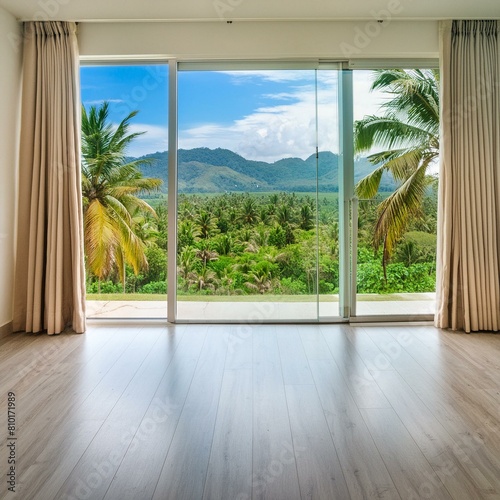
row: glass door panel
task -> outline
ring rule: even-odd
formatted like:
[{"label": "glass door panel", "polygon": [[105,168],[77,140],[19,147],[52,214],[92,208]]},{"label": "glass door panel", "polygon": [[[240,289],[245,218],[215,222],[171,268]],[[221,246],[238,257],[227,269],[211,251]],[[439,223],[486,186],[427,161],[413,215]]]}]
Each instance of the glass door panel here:
[{"label": "glass door panel", "polygon": [[[334,176],[331,171],[335,162],[327,153],[336,147],[334,141],[329,142],[327,133],[321,135],[325,150],[317,156],[318,136],[317,102],[328,99],[327,91],[318,90],[316,70],[274,70],[198,71],[178,71],[179,110],[178,191],[178,250],[177,316],[178,320],[279,321],[318,320],[318,272],[322,272],[323,290],[333,291],[336,285],[326,286],[325,282],[335,276],[328,260],[320,270],[318,259],[318,240],[325,246],[329,233],[326,227],[334,216]],[[324,196],[328,201],[318,209],[318,179],[318,173],[325,178]],[[335,127],[331,111],[322,115],[328,126]],[[319,84],[326,89],[330,83],[326,78]]]},{"label": "glass door panel", "polygon": [[339,239],[339,121],[338,98],[339,70],[326,69],[317,71],[318,169],[318,178],[317,199],[318,215],[317,219],[318,229],[317,235],[318,253],[318,310],[319,318],[331,318],[339,316],[339,256],[340,250]]},{"label": "glass door panel", "polygon": [[[84,110],[82,132],[82,178],[87,288],[87,315],[92,318],[166,318],[167,226],[167,160],[168,80],[169,68],[167,64],[138,64],[81,65],[81,97]],[[109,140],[109,134],[115,137],[114,141]],[[124,122],[125,128],[118,126]]]},{"label": "glass door panel", "polygon": [[[355,182],[357,186],[357,228],[357,245],[352,246],[357,252],[356,277],[357,291],[355,308],[356,316],[408,316],[433,315],[435,306],[435,270],[437,202],[437,152],[439,121],[437,103],[437,82],[432,70],[353,71],[355,129],[363,132],[360,142],[367,147],[359,152],[355,162]],[[420,108],[419,99],[413,99],[418,104],[411,104],[411,89],[421,85],[427,109]],[[392,133],[391,123],[399,122],[399,134]],[[413,136],[403,130],[419,129]],[[420,150],[424,153],[416,162]]]}]

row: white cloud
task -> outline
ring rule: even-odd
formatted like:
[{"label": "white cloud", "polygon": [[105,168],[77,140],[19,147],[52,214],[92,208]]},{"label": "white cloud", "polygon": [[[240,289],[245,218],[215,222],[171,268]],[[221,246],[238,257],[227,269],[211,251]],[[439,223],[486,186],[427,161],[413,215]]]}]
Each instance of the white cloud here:
[{"label": "white cloud", "polygon": [[[196,147],[225,148],[233,150],[246,158],[271,162],[286,157],[297,157],[306,158],[315,153],[316,145],[316,137],[315,92],[314,85],[304,85],[291,88],[289,92],[270,96],[281,102],[277,105],[257,108],[253,113],[235,121],[227,126],[214,123],[209,123],[180,131],[179,147],[187,149]],[[319,122],[321,132],[319,136],[319,150],[338,151],[337,105],[336,86],[321,85],[318,92]]]},{"label": "white cloud", "polygon": [[237,84],[239,80],[242,83],[248,83],[249,80],[256,80],[279,83],[288,82],[293,82],[303,80],[313,75],[312,70],[236,70],[234,71],[222,71],[220,72],[232,76],[233,83]]},{"label": "white cloud", "polygon": [[131,144],[131,145],[127,151],[127,155],[130,156],[137,157],[152,153],[159,151],[164,151],[168,150],[168,128],[166,127],[144,124],[132,124],[130,127],[130,133],[142,132],[146,133],[136,138]]},{"label": "white cloud", "polygon": [[354,106],[354,120],[361,120],[365,115],[379,114],[381,105],[387,97],[380,91],[371,91],[370,89],[373,79],[373,72],[366,70],[364,71],[357,71],[354,73],[353,84]]},{"label": "white cloud", "polygon": [[294,100],[295,98],[295,94],[291,93],[281,92],[282,93],[267,94],[263,94],[262,97],[269,99],[280,101],[287,101]]},{"label": "white cloud", "polygon": [[93,106],[97,106],[103,104],[104,102],[113,103],[121,103],[125,102],[124,100],[120,99],[99,99],[97,100],[90,100],[84,101],[85,106],[86,105]]}]

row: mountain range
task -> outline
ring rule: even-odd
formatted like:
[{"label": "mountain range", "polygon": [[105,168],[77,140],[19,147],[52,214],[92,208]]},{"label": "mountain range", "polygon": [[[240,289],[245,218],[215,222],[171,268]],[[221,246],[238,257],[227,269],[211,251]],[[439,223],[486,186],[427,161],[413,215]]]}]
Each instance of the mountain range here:
[{"label": "mountain range", "polygon": [[[229,191],[252,192],[286,191],[311,192],[316,191],[316,171],[318,171],[318,182],[322,192],[338,192],[338,155],[327,151],[318,153],[318,160],[314,154],[304,160],[300,158],[285,158],[271,163],[260,161],[249,160],[234,152],[226,149],[195,148],[190,150],[180,149],[178,153],[178,179],[179,193],[213,193]],[[138,158],[128,158],[128,160],[146,160],[140,167],[144,176],[160,178],[164,181],[160,191],[166,193],[168,186],[168,151],[149,154]],[[374,170],[374,166],[364,157],[355,161],[355,182]],[[391,191],[396,187],[392,178],[384,175],[380,185],[380,191]]]}]

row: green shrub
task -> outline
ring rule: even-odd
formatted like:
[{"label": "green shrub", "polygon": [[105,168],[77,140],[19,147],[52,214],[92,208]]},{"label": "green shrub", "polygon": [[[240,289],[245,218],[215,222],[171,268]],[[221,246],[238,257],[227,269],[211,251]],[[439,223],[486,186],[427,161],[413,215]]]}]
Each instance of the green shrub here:
[{"label": "green shrub", "polygon": [[[122,293],[123,289],[121,283],[113,283],[111,280],[101,282],[100,287],[100,293],[105,294]],[[99,286],[97,281],[87,284],[87,293],[92,294],[99,294]]]},{"label": "green shrub", "polygon": [[377,262],[371,262],[358,264],[357,285],[357,293],[404,293],[431,292],[435,291],[435,269],[433,263],[426,263],[414,264],[409,267],[400,262],[387,265],[387,280],[385,280],[382,265]]},{"label": "green shrub", "polygon": [[280,281],[282,293],[286,295],[298,295],[307,293],[307,288],[306,284],[302,281],[291,278],[282,278]]},{"label": "green shrub", "polygon": [[144,285],[143,285],[139,291],[139,293],[146,294],[166,294],[167,292],[167,285],[166,281],[154,281],[156,282],[151,282]]}]

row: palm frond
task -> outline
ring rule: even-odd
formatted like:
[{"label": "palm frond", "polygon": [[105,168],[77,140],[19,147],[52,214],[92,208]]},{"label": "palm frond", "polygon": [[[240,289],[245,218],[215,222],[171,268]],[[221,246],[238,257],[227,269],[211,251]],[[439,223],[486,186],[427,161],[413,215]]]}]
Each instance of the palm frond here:
[{"label": "palm frond", "polygon": [[119,243],[119,237],[113,220],[110,216],[105,206],[103,206],[99,200],[92,200],[87,207],[84,216],[84,241],[87,264],[88,268],[93,274],[101,279],[105,278],[111,270],[114,263],[114,251]]},{"label": "palm frond", "polygon": [[[371,89],[382,91],[389,97],[381,106],[383,116],[367,116],[355,123],[354,134],[356,153],[371,152],[367,159],[376,166],[375,170],[357,183],[356,190],[359,197],[371,198],[377,193],[383,172],[388,172],[400,184],[392,194],[380,203],[377,223],[375,227],[374,242],[375,248],[383,244],[383,262],[384,268],[398,241],[401,237],[411,217],[415,216],[421,208],[426,188],[434,179],[426,174],[429,167],[437,158],[439,151],[439,73],[434,70],[412,70],[395,69],[375,71]],[[375,148],[381,150],[373,152]]]},{"label": "palm frond", "polygon": [[355,151],[358,153],[368,151],[376,146],[384,149],[406,148],[412,145],[419,146],[424,142],[430,141],[432,135],[427,131],[403,122],[392,113],[382,117],[372,116],[368,116],[363,119],[356,122],[354,131]]},{"label": "palm frond", "polygon": [[377,194],[381,180],[383,174],[385,170],[384,166],[375,169],[374,171],[363,178],[358,182],[355,188],[355,191],[358,197],[366,199],[373,198]]},{"label": "palm frond", "polygon": [[375,227],[374,238],[374,244],[378,247],[383,241],[385,250],[390,256],[396,244],[403,234],[411,217],[415,215],[420,208],[427,184],[426,173],[427,165],[423,162],[416,171],[395,191],[388,197],[379,204],[379,218]]}]

